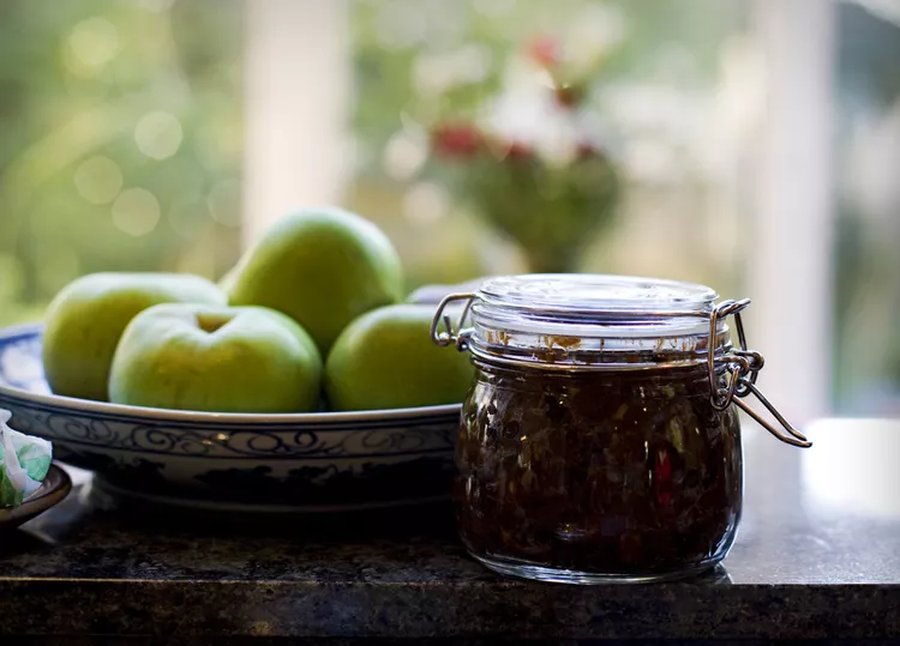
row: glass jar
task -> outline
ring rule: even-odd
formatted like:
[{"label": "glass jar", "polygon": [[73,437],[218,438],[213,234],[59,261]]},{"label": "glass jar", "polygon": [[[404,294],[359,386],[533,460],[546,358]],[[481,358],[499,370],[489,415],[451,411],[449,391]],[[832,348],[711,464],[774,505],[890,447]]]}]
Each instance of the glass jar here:
[{"label": "glass jar", "polygon": [[[493,570],[534,579],[576,583],[658,580],[685,576],[708,569],[723,559],[733,542],[741,512],[742,470],[740,427],[734,404],[743,408],[781,440],[800,447],[810,443],[777,414],[754,386],[763,357],[747,349],[739,313],[750,301],[716,301],[717,293],[705,286],[670,281],[614,276],[566,274],[509,276],[489,279],[474,294],[453,294],[444,299],[435,316],[431,334],[436,342],[470,352],[476,368],[475,381],[464,404],[456,451],[459,472],[454,489],[461,538],[470,554]],[[787,432],[766,421],[739,398],[755,393]],[[466,301],[456,332],[452,329],[448,309],[454,301]],[[733,348],[726,317],[735,316],[741,347]],[[471,326],[459,329],[469,317]]]}]

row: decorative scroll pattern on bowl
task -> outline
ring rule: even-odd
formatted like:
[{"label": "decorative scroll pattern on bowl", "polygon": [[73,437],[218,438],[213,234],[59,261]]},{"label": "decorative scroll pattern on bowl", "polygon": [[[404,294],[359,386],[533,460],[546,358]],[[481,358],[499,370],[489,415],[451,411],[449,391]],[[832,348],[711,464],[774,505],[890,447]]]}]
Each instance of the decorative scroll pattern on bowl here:
[{"label": "decorative scroll pattern on bowl", "polygon": [[212,501],[218,505],[277,504],[313,509],[320,505],[329,509],[447,496],[453,468],[453,442],[459,415],[457,407],[431,407],[404,412],[380,411],[350,415],[247,416],[239,421],[213,417],[174,419],[155,409],[107,406],[51,395],[43,376],[39,327],[0,330],[0,406],[13,412],[12,425],[20,431],[53,440],[56,457],[98,473],[102,482],[130,492],[177,500],[183,507],[185,500]]}]

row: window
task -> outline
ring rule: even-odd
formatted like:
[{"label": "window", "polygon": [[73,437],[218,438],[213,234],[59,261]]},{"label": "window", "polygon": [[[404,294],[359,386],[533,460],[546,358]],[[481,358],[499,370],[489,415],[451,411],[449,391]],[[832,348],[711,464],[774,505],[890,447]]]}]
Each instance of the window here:
[{"label": "window", "polygon": [[454,175],[465,168],[435,162],[432,134],[441,124],[459,121],[483,123],[505,98],[503,120],[529,120],[523,69],[555,47],[566,51],[567,64],[584,66],[586,112],[622,178],[622,196],[609,227],[593,232],[580,269],[666,276],[713,284],[725,296],[751,295],[750,340],[770,358],[762,384],[789,413],[804,419],[830,412],[891,415],[900,412],[900,328],[892,315],[900,305],[900,286],[895,257],[900,235],[900,196],[895,178],[900,162],[900,92],[894,64],[900,54],[900,18],[890,2],[690,0],[566,1],[274,0],[255,2],[196,0],[77,0],[60,5],[9,0],[0,11],[0,325],[37,319],[53,293],[78,274],[104,270],[173,270],[220,277],[264,226],[288,207],[325,202],[341,203],[377,221],[395,241],[407,266],[409,287],[528,268],[520,247],[483,216],[484,204],[455,188]]}]

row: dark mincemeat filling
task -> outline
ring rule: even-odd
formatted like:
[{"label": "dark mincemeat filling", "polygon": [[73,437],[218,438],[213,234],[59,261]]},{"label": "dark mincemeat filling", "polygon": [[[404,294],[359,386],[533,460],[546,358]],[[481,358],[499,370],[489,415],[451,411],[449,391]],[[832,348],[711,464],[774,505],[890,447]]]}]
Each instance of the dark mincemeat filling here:
[{"label": "dark mincemeat filling", "polygon": [[551,373],[537,369],[509,369],[480,364],[477,379],[464,407],[456,455],[460,473],[455,489],[462,540],[475,555],[526,562],[557,568],[626,575],[674,572],[716,562],[724,555],[732,541],[740,514],[742,466],[738,420],[733,410],[715,411],[709,401],[709,384],[704,367],[640,372]]}]

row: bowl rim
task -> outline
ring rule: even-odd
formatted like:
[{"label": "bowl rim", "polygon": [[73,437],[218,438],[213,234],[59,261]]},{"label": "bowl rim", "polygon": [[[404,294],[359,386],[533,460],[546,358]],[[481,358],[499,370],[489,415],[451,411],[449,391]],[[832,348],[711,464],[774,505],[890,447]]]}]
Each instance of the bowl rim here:
[{"label": "bowl rim", "polygon": [[[106,416],[126,417],[142,420],[166,421],[186,423],[234,425],[293,425],[355,423],[363,421],[393,421],[452,416],[460,412],[463,403],[457,403],[401,408],[342,411],[324,411],[305,413],[225,413],[198,411],[187,411],[109,403],[53,394],[36,393],[0,382],[0,396],[77,413],[90,413]],[[28,323],[0,328],[0,344],[24,337],[40,336],[44,327],[42,323]]]}]

